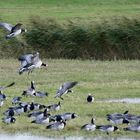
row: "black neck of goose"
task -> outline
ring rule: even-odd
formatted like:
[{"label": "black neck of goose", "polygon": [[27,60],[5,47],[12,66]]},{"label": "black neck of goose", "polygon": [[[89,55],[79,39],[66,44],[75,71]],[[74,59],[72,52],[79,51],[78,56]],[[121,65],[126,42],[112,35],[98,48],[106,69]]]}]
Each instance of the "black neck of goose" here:
[{"label": "black neck of goose", "polygon": [[46,67],[48,65],[44,63],[43,63],[40,65]]},{"label": "black neck of goose", "polygon": [[124,119],[123,120],[124,125],[125,124],[129,124],[129,121]]},{"label": "black neck of goose", "polygon": [[114,131],[118,130],[118,127],[114,126]]},{"label": "black neck of goose", "polygon": [[76,118],[75,113],[72,114],[72,119]]},{"label": "black neck of goose", "polygon": [[27,112],[28,108],[27,109],[28,105],[25,105],[24,108],[24,112]]},{"label": "black neck of goose", "polygon": [[34,83],[31,81],[31,88],[34,89],[35,89]]},{"label": "black neck of goose", "polygon": [[94,124],[94,119],[92,117],[91,122],[91,124]]},{"label": "black neck of goose", "polygon": [[35,104],[31,103],[30,108],[30,110],[34,110],[34,105]]},{"label": "black neck of goose", "polygon": [[21,29],[21,33],[23,33],[27,31],[25,29]]}]

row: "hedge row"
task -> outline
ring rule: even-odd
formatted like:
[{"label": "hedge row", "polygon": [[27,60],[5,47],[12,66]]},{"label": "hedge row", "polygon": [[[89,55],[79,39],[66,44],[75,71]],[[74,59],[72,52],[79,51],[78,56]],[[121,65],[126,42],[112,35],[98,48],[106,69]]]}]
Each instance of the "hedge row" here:
[{"label": "hedge row", "polygon": [[[124,59],[140,59],[140,20],[136,19],[131,19],[123,18],[113,19],[106,21],[105,20],[98,22],[83,23],[71,21],[68,21],[64,23],[58,23],[52,19],[45,19],[45,20],[37,18],[32,18],[31,22],[30,27],[24,37],[25,45],[17,40],[10,41],[11,45],[22,46],[18,48],[14,47],[13,51],[17,53],[17,55],[22,52],[30,51],[40,51],[44,57],[48,58],[52,58],[83,59],[97,59],[101,60]],[[6,53],[3,48],[3,52],[0,51],[2,53]]]}]

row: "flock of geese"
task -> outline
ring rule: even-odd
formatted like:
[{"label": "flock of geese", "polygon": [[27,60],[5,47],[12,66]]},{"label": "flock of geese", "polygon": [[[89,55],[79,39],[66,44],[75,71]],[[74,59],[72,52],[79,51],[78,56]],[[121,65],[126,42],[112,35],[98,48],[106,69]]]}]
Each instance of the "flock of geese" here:
[{"label": "flock of geese", "polygon": [[[15,123],[16,121],[16,116],[26,113],[28,117],[32,119],[31,123],[40,124],[46,125],[46,129],[59,130],[60,130],[64,129],[67,124],[69,120],[75,119],[79,116],[77,114],[72,112],[72,113],[67,112],[62,114],[51,115],[52,110],[53,111],[57,111],[61,109],[61,105],[60,101],[56,104],[46,105],[38,103],[30,102],[22,102],[22,97],[18,96],[12,99],[11,102],[13,106],[9,107],[3,114],[6,116],[2,119],[4,123],[8,124]],[[122,130],[127,131],[140,132],[140,116],[129,114],[127,110],[123,113],[119,113],[107,114],[106,117],[108,121],[114,124],[115,125],[96,125],[95,122],[95,117],[91,118],[91,122],[83,125],[81,128],[82,130],[91,131],[99,130],[108,134],[111,132],[119,130],[119,125],[122,124],[128,124],[128,127],[127,127]],[[20,75],[24,73],[25,72],[31,73],[34,69],[44,67],[48,67],[48,64],[43,63],[39,56],[39,55],[38,51],[34,54],[26,54],[19,57],[18,59],[21,63],[21,68],[20,66],[19,73]],[[0,23],[0,27],[3,27],[9,31],[9,35],[6,35],[6,39],[9,39],[27,31],[26,29],[21,28],[23,24],[19,23],[14,26],[10,24],[6,23]],[[60,98],[61,100],[65,100],[62,96],[69,93],[69,92],[73,92],[72,88],[78,84],[77,80],[72,82],[66,82],[60,86],[61,87],[57,90],[55,98]],[[46,91],[46,94],[45,92],[37,91],[35,87],[35,82],[31,80],[31,84],[30,87],[23,91],[22,96],[31,96],[40,98],[44,98],[49,95]],[[15,84],[14,82],[6,86],[1,86],[0,89],[0,107],[2,107],[7,97],[6,96],[2,91],[14,85]],[[94,98],[90,93],[87,97],[87,103],[90,104],[94,102]]]}]

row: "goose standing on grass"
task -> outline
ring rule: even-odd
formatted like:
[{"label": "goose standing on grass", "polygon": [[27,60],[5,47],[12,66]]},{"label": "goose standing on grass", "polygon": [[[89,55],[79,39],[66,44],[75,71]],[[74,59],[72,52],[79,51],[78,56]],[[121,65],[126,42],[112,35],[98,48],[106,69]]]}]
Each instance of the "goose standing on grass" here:
[{"label": "goose standing on grass", "polygon": [[8,117],[10,116],[3,118],[2,117],[3,122],[7,124],[14,123],[15,123],[16,119],[13,117]]},{"label": "goose standing on grass", "polygon": [[88,131],[95,131],[96,127],[95,122],[94,124],[95,118],[92,118],[91,120],[91,124],[86,124],[81,127],[81,129]]},{"label": "goose standing on grass", "polygon": [[49,94],[50,93],[38,91],[34,93],[34,96],[42,98],[47,97]]},{"label": "goose standing on grass", "polygon": [[3,114],[10,117],[13,117],[16,113],[13,108],[10,108],[3,113]]},{"label": "goose standing on grass", "polygon": [[56,122],[47,126],[46,129],[56,130],[60,130],[64,129],[65,125],[66,127],[66,122],[62,120],[60,122]]},{"label": "goose standing on grass", "polygon": [[58,122],[62,121],[60,120],[67,121],[77,118],[79,116],[75,113],[66,113],[62,114],[58,114],[53,116],[50,116],[51,120],[54,121],[60,121]]},{"label": "goose standing on grass", "polygon": [[21,101],[22,97],[17,96],[19,97],[14,97],[12,100],[12,104],[17,104],[21,103]]},{"label": "goose standing on grass", "polygon": [[124,128],[124,131],[129,131],[136,132],[140,132],[140,123],[138,124],[132,125],[126,128]]},{"label": "goose standing on grass", "polygon": [[129,124],[129,121],[125,119],[122,117],[114,117],[108,116],[107,119],[109,121],[112,123],[116,124],[114,125],[125,124]]},{"label": "goose standing on grass", "polygon": [[76,85],[77,85],[78,82],[76,81],[72,82],[66,82],[61,86],[60,87],[57,92],[55,98],[58,97],[63,100],[63,98],[61,96],[69,92],[72,92],[71,88],[72,88]]},{"label": "goose standing on grass", "polygon": [[32,121],[31,123],[41,124],[46,125],[44,124],[49,124],[50,122],[50,118],[48,117],[43,117],[39,119],[37,119]]},{"label": "goose standing on grass", "polygon": [[28,113],[28,117],[38,120],[43,118],[46,117],[50,116],[50,113],[49,115],[47,109],[46,109],[43,111],[34,112],[29,114]]},{"label": "goose standing on grass", "polygon": [[45,108],[46,106],[41,104],[32,102],[28,107],[29,112],[30,111],[31,111],[35,110],[33,111],[38,110]]},{"label": "goose standing on grass", "polygon": [[60,101],[59,100],[58,104],[54,104],[46,106],[46,107],[48,110],[49,111],[58,111],[61,107]]},{"label": "goose standing on grass", "polygon": [[63,120],[64,121],[69,121],[69,120],[77,118],[79,116],[75,113],[66,113],[62,114],[53,116],[51,116],[52,120],[57,121]]},{"label": "goose standing on grass", "polygon": [[23,91],[22,95],[26,96],[31,95],[29,96],[34,96],[34,94],[36,91],[35,92],[35,87],[34,83],[36,82],[32,81],[31,80],[31,85],[28,89]]},{"label": "goose standing on grass", "polygon": [[94,98],[90,93],[87,97],[87,101],[88,103],[92,103],[94,100]]},{"label": "goose standing on grass", "polygon": [[132,114],[126,114],[125,113],[124,118],[131,123],[135,123],[135,124],[139,122],[140,122],[140,116],[139,116]]},{"label": "goose standing on grass", "polygon": [[117,126],[107,125],[102,125],[100,126],[96,126],[96,129],[98,129],[102,132],[106,132],[109,136],[109,132],[113,132],[119,130]]},{"label": "goose standing on grass", "polygon": [[66,121],[70,121],[69,120],[77,118],[79,116],[75,113],[65,113],[61,115],[62,120]]},{"label": "goose standing on grass", "polygon": [[124,118],[125,115],[128,114],[128,110],[123,113],[124,114],[118,113],[108,114],[105,116],[110,117],[120,117]]},{"label": "goose standing on grass", "polygon": [[19,114],[27,112],[28,108],[28,105],[23,106],[25,107],[20,106],[10,107],[9,109],[15,110],[14,111],[14,115],[21,115]]},{"label": "goose standing on grass", "polygon": [[47,67],[48,67],[48,64],[43,63],[41,59],[39,57],[39,52],[37,52],[37,53],[33,55],[31,54],[22,55],[18,60],[21,61],[21,67],[19,71],[19,74],[21,74],[26,71],[28,71],[28,74],[34,70],[36,68],[41,68],[42,66]]},{"label": "goose standing on grass", "polygon": [[27,30],[23,28],[21,28],[22,24],[20,23],[18,23],[14,26],[10,24],[6,23],[0,23],[0,27],[2,27],[9,31],[10,32],[7,36],[6,34],[6,39],[9,39],[18,35],[24,32],[27,32]]}]

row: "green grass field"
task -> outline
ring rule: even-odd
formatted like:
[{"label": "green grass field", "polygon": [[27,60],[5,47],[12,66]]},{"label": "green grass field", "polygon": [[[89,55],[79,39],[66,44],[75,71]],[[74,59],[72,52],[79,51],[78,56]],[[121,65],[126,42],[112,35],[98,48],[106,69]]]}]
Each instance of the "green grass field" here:
[{"label": "green grass field", "polygon": [[[140,67],[140,61],[134,60],[136,61],[96,61],[64,60],[43,60],[49,64],[48,69],[38,69],[28,76],[26,72],[22,75],[18,75],[18,69],[20,65],[18,61],[13,59],[12,60],[0,59],[0,85],[5,85],[11,82],[15,81],[15,86],[5,90],[4,93],[9,96],[5,102],[4,106],[0,109],[1,115],[6,109],[7,107],[12,105],[10,100],[15,96],[20,96],[25,89],[30,85],[30,81],[34,80],[36,84],[36,87],[38,90],[50,92],[49,97],[44,98],[30,97],[22,97],[22,101],[32,101],[48,105],[53,103],[57,103],[61,99],[55,99],[54,97],[57,90],[62,83],[68,81],[78,81],[79,83],[74,89],[74,93],[69,94],[64,96],[64,101],[61,101],[62,107],[59,112],[54,112],[51,114],[57,114],[67,112],[76,112],[79,116],[77,119],[69,121],[65,129],[61,132],[55,131],[50,131],[45,129],[45,126],[29,123],[32,121],[27,117],[27,113],[20,116],[17,116],[17,120],[15,124],[9,125],[4,124],[0,121],[0,131],[10,133],[20,133],[27,132],[38,135],[53,136],[79,136],[83,135],[88,137],[97,136],[107,136],[106,134],[98,131],[88,133],[80,130],[80,127],[84,124],[90,122],[91,117],[94,116],[96,117],[96,124],[110,124],[106,119],[106,114],[111,113],[117,112],[122,113],[127,110],[132,114],[140,115],[139,104],[117,103],[102,103],[97,101],[104,99],[117,98],[131,98],[140,97],[140,75],[139,71]],[[125,132],[121,129],[126,125],[119,125],[120,131],[111,134],[110,136],[116,137],[120,136],[135,137],[139,137],[140,134],[136,133],[129,132]],[[92,104],[86,104],[86,98],[89,93],[95,96],[95,102]],[[0,119],[4,116],[0,115]]]},{"label": "green grass field", "polygon": [[[5,90],[4,93],[8,96],[4,105],[0,108],[0,129],[1,133],[21,133],[28,132],[35,135],[56,136],[84,136],[88,137],[107,136],[106,134],[98,131],[88,133],[80,130],[80,127],[84,124],[90,122],[92,116],[96,116],[96,125],[105,124],[111,124],[106,119],[106,114],[115,112],[122,113],[127,110],[132,114],[140,115],[139,104],[117,103],[103,103],[98,101],[105,99],[118,98],[131,98],[140,97],[140,61],[136,60],[132,61],[91,61],[87,60],[83,61],[79,60],[57,60],[52,59],[46,60],[49,65],[48,69],[40,69],[36,70],[28,76],[26,72],[22,75],[18,75],[18,69],[20,65],[17,59],[0,59],[0,86],[6,85],[14,81],[16,82],[15,86]],[[13,24],[20,22],[26,25],[30,24],[30,20],[33,17],[40,17],[44,19],[47,18],[52,18],[59,22],[72,21],[82,22],[80,23],[90,22],[122,17],[135,18],[139,19],[140,13],[140,0],[68,0],[0,0],[0,22],[5,22]],[[57,90],[61,84],[67,81],[78,81],[79,83],[74,89],[74,93],[64,96],[64,101],[62,101],[62,106],[61,110],[57,112],[53,112],[53,114],[57,114],[67,112],[76,112],[80,116],[76,119],[69,122],[64,130],[59,132],[46,130],[44,126],[29,123],[32,121],[25,114],[18,116],[15,124],[8,125],[4,124],[1,120],[4,116],[1,114],[11,105],[11,99],[16,96],[20,96],[25,89],[30,85],[31,80],[35,81],[37,90],[50,92],[49,97],[44,98],[28,97],[22,97],[22,100],[26,102],[31,102],[33,101],[47,105],[57,103],[61,99],[55,99],[54,97]],[[125,125],[119,125],[120,131],[111,134],[110,136],[115,137],[123,136],[130,137],[140,137],[140,133],[124,132],[122,130]],[[86,98],[89,93],[95,96],[95,102],[92,104],[86,104]],[[5,50],[10,53],[8,46]],[[18,52],[19,49],[15,50]],[[13,47],[11,43],[11,47]]]},{"label": "green grass field", "polygon": [[90,21],[88,20],[97,21],[103,19],[111,18],[120,17],[124,16],[128,18],[139,18],[140,12],[140,1],[138,0],[132,0],[134,1],[128,0],[119,0],[121,1],[115,0],[58,0],[29,0],[3,0],[5,1],[0,1],[0,17],[3,21],[12,23],[21,22],[25,24],[29,24],[29,19],[33,16],[39,16],[43,18],[54,18],[60,21],[69,20],[77,20],[81,19],[83,21]]}]

